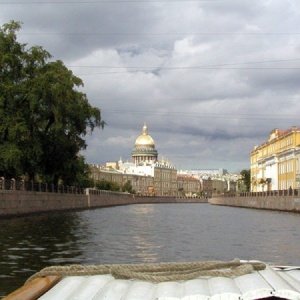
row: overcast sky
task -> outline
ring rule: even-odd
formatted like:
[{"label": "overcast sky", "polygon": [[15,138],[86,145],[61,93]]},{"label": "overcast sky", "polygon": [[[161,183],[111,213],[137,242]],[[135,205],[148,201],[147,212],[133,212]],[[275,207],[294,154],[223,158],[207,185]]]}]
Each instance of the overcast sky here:
[{"label": "overcast sky", "polygon": [[88,163],[104,164],[108,161],[131,160],[131,152],[145,122],[154,141],[160,158],[166,158],[179,169],[190,169],[223,168],[235,173],[250,168],[249,155],[253,148],[268,139],[270,131],[275,128],[284,129],[300,125],[300,0],[210,0],[206,1],[170,0],[96,0],[86,1],[56,0],[50,1],[0,0],[0,25],[13,20],[24,23],[18,35],[20,42],[42,46],[52,54],[54,60],[60,60],[85,82],[83,92],[87,94],[90,104],[101,109],[102,117],[107,124],[103,130],[97,129],[87,139],[88,147],[84,154]]}]

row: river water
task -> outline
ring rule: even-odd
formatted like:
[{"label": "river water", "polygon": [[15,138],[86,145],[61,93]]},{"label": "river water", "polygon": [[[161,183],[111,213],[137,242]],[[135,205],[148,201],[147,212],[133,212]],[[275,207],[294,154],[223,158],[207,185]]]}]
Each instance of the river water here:
[{"label": "river water", "polygon": [[214,206],[207,204],[145,204],[122,206],[75,212],[58,212],[32,216],[0,220],[0,297],[1,297],[21,286],[28,277],[47,266],[56,265],[82,264],[143,263],[218,260],[228,261],[236,258],[261,260],[272,264],[289,265],[300,265],[300,214],[226,207]]}]

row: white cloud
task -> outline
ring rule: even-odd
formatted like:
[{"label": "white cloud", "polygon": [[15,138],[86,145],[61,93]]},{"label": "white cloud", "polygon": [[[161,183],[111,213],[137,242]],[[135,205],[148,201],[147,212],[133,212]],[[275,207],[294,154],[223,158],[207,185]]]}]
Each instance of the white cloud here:
[{"label": "white cloud", "polygon": [[87,137],[88,148],[85,152],[87,160],[94,163],[117,160],[121,157],[129,159],[136,138],[140,135],[143,124],[147,122],[150,135],[154,138],[159,154],[165,156],[178,167],[211,167],[226,168],[232,171],[249,167],[249,154],[253,147],[267,139],[270,130],[274,128],[289,128],[294,125],[299,125],[298,116],[300,112],[299,89],[299,55],[300,43],[298,37],[300,3],[293,1],[226,0],[199,2],[192,1],[162,2],[87,3],[83,4],[54,3],[31,5],[27,4],[1,5],[0,20],[3,24],[12,19],[24,22],[19,38],[30,45],[36,44],[44,46],[56,59],[62,59],[85,83],[83,91],[87,94],[91,104],[100,108],[104,119],[108,125],[103,130],[96,130],[92,137]]}]

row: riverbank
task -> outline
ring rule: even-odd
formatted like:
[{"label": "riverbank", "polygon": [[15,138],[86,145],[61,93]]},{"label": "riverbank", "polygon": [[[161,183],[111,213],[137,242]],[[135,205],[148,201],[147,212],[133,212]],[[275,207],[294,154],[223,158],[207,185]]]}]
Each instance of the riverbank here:
[{"label": "riverbank", "polygon": [[213,205],[239,207],[258,209],[284,211],[300,213],[300,196],[276,196],[254,197],[255,196],[241,197],[233,196],[227,197],[220,195],[215,196],[208,200],[204,198],[187,198],[165,197],[147,197],[115,192],[106,191],[92,190],[87,193],[40,192],[36,191],[4,190],[0,190],[0,218],[26,215],[44,212],[71,210],[81,210],[99,208],[113,206],[152,203],[209,203]]},{"label": "riverbank", "polygon": [[218,195],[209,199],[209,203],[213,205],[228,206],[250,208],[255,209],[274,210],[300,213],[300,196],[276,196],[254,197],[249,196],[247,197],[230,196],[230,197]]},{"label": "riverbank", "polygon": [[97,208],[122,205],[153,203],[208,203],[207,199],[201,198],[186,198],[164,197],[146,197],[114,192],[104,191],[99,191],[95,190],[85,194],[69,193],[57,193],[11,190],[0,190],[0,217],[7,217],[18,216],[51,211],[76,210],[80,210]]}]

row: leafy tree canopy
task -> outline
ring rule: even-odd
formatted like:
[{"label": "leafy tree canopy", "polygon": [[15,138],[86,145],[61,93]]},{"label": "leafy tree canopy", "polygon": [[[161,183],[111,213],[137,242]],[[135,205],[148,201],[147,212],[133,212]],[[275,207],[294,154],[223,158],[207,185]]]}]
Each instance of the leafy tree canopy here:
[{"label": "leafy tree canopy", "polygon": [[132,181],[128,181],[123,185],[122,190],[123,192],[127,192],[133,194],[135,194],[135,190],[134,192],[131,182]]},{"label": "leafy tree canopy", "polygon": [[86,167],[83,158],[78,155],[80,151],[87,147],[83,136],[92,132],[97,127],[103,127],[105,123],[101,119],[100,109],[91,106],[85,94],[78,90],[83,84],[81,79],[73,75],[72,71],[68,70],[61,61],[50,61],[51,55],[39,45],[27,49],[25,44],[18,43],[16,33],[21,27],[20,23],[13,21],[0,27],[0,165],[0,176],[11,177],[26,175],[31,179],[37,175],[46,181],[56,183],[60,180],[67,184],[71,184],[75,181],[78,181],[77,174],[85,174]]},{"label": "leafy tree canopy", "polygon": [[102,179],[96,183],[96,187],[101,190],[120,191],[120,186],[115,182],[111,182],[105,179]]},{"label": "leafy tree canopy", "polygon": [[251,171],[249,169],[245,169],[241,171],[240,174],[242,176],[242,180],[246,189],[246,191],[250,191],[251,181]]}]

